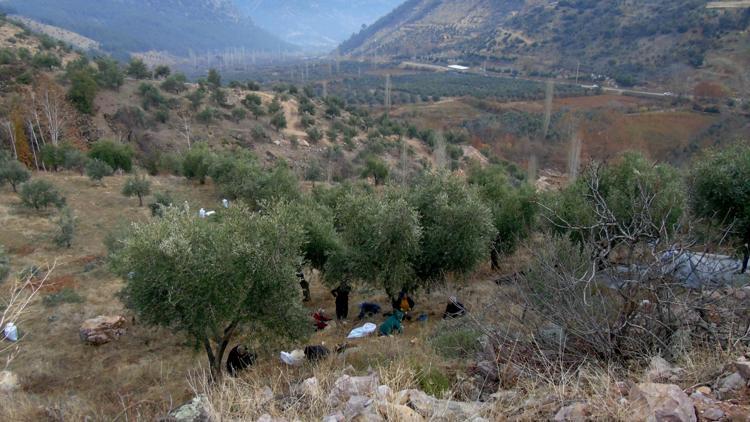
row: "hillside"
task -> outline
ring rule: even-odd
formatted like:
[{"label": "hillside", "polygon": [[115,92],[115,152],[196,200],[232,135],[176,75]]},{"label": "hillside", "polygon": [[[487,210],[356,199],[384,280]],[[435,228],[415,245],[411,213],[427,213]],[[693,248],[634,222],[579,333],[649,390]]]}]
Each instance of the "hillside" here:
[{"label": "hillside", "polygon": [[400,4],[402,0],[320,0],[316,1],[304,0],[276,0],[272,1],[238,0],[237,5],[244,12],[251,16],[260,27],[272,32],[287,42],[307,48],[328,51],[335,49],[339,43],[360,30],[362,26],[371,24]]},{"label": "hillside", "polygon": [[695,72],[703,68],[730,74],[729,79],[745,78],[738,69],[746,68],[747,55],[737,54],[746,50],[748,43],[747,27],[750,22],[750,9],[708,10],[704,0],[685,0],[666,2],[651,0],[619,1],[590,1],[584,0],[552,2],[532,0],[493,1],[485,0],[410,0],[374,24],[352,37],[341,45],[342,53],[359,57],[420,58],[426,61],[461,61],[480,65],[486,60],[492,63],[509,64],[524,70],[563,72],[567,76],[574,74],[579,63],[584,74],[595,73],[616,77],[621,84],[643,83],[648,77],[684,78],[685,72]]},{"label": "hillside", "polygon": [[91,7],[91,2],[84,0],[59,0],[52,8],[46,0],[2,0],[0,4],[0,10],[30,18],[42,23],[66,29],[101,43],[104,50],[121,54],[130,52],[163,51],[184,56],[191,51],[198,53],[232,47],[245,48],[250,50],[267,51],[289,50],[293,47],[256,26],[253,21],[238,10],[232,1],[220,0],[105,0],[97,2],[97,7]]}]

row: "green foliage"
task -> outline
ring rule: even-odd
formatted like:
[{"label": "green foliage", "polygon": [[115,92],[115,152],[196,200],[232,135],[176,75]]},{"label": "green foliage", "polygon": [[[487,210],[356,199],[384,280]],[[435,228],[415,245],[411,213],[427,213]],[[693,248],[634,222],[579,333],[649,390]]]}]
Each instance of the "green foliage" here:
[{"label": "green foliage", "polygon": [[313,126],[306,131],[309,140],[314,144],[318,143],[323,138],[323,134],[318,128]]},{"label": "green foliage", "polygon": [[141,83],[138,89],[138,93],[142,99],[142,106],[144,110],[149,110],[150,107],[158,107],[166,103],[166,99],[164,98],[156,87],[150,84],[146,83]]},{"label": "green foliage", "polygon": [[176,73],[176,74],[169,76],[162,82],[160,86],[162,90],[175,94],[179,94],[186,89],[186,85],[187,79],[185,75],[181,73]]},{"label": "green foliage", "polygon": [[448,324],[444,322],[435,331],[430,340],[431,346],[442,356],[451,359],[463,359],[473,357],[480,347],[478,339],[483,334],[478,330],[461,326],[460,327],[446,326]]},{"label": "green foliage", "polygon": [[247,112],[242,108],[237,107],[233,108],[231,112],[232,118],[236,123],[239,123],[246,118],[247,114]]},{"label": "green foliage", "polygon": [[61,62],[59,58],[55,54],[47,52],[37,52],[32,59],[32,64],[35,68],[39,69],[50,70],[61,66]]},{"label": "green foliage", "polygon": [[77,221],[72,209],[66,206],[61,209],[59,218],[57,222],[58,232],[55,237],[55,242],[58,246],[63,247],[70,248],[74,237]]},{"label": "green foliage", "polygon": [[84,298],[73,289],[68,287],[66,287],[58,292],[49,294],[45,296],[42,301],[44,305],[49,308],[55,307],[66,303],[71,304],[78,303],[82,303],[85,301]]},{"label": "green foliage", "polygon": [[[693,162],[688,179],[690,198],[689,204],[692,211],[697,217],[705,218],[720,224],[733,224],[731,233],[735,239],[746,245],[750,242],[750,182],[750,146],[743,144],[739,144],[723,150],[713,150],[707,152]],[[747,245],[745,251],[747,255]]]},{"label": "green foliage", "polygon": [[358,279],[385,290],[392,297],[404,287],[413,285],[414,275],[414,262],[419,255],[422,232],[417,211],[409,205],[405,199],[398,194],[378,195],[373,193],[357,194],[352,193],[345,196],[339,201],[336,210],[336,220],[343,246],[332,253],[328,260],[326,269],[330,277],[325,277],[328,282],[334,284],[341,280]]},{"label": "green foliage", "polygon": [[305,241],[302,248],[302,254],[307,263],[320,271],[324,270],[329,256],[338,252],[341,246],[339,238],[333,223],[334,219],[334,214],[332,210],[326,206],[311,200],[296,202],[291,207],[292,212],[297,216],[299,222],[303,227]]},{"label": "green foliage", "polygon": [[132,161],[134,153],[131,147],[125,144],[107,140],[103,140],[97,142],[92,145],[89,155],[90,158],[102,161],[108,164],[113,170],[122,170],[129,173],[132,169]]},{"label": "green foliage", "polygon": [[172,205],[173,205],[174,201],[171,195],[167,192],[156,192],[154,195],[154,200],[149,205],[152,215],[156,217],[160,217],[164,215],[164,210]]},{"label": "green foliage", "polygon": [[217,88],[221,87],[222,83],[221,82],[221,76],[219,72],[215,69],[211,68],[213,69],[209,69],[207,80],[208,84],[213,88]]},{"label": "green foliage", "polygon": [[152,75],[147,66],[141,59],[137,58],[133,58],[129,63],[126,69],[126,74],[131,77],[138,80],[147,79],[151,79]]},{"label": "green foliage", "polygon": [[111,176],[114,172],[111,166],[105,162],[99,159],[93,158],[88,161],[85,167],[86,174],[92,181],[99,182],[105,177]]},{"label": "green foliage", "polygon": [[418,211],[423,232],[420,257],[416,266],[417,274],[423,280],[438,278],[449,272],[465,273],[473,270],[487,258],[491,243],[496,237],[497,232],[492,223],[492,215],[490,210],[481,200],[477,191],[455,176],[441,173],[423,175],[409,194],[409,203]]},{"label": "green foliage", "polygon": [[112,59],[105,58],[101,58],[96,61],[98,68],[98,72],[96,76],[96,80],[99,86],[109,89],[118,90],[124,84],[124,75],[118,62]]},{"label": "green foliage", "polygon": [[65,205],[65,199],[53,184],[45,180],[34,179],[21,185],[19,194],[24,206],[38,210],[44,209],[52,205],[59,208]]},{"label": "green foliage", "polygon": [[254,105],[258,105],[258,106],[262,104],[261,98],[259,95],[255,94],[247,94],[243,100],[242,99],[242,104],[249,109]]},{"label": "green foliage", "polygon": [[187,95],[186,97],[190,102],[193,110],[198,110],[203,101],[205,95],[205,91],[199,88],[192,92]]},{"label": "green foliage", "polygon": [[279,162],[269,169],[262,168],[251,154],[224,154],[215,158],[211,165],[210,175],[219,188],[223,195],[231,199],[242,199],[254,207],[258,207],[265,202],[273,202],[281,199],[286,200],[293,200],[299,198],[299,186],[296,176],[285,162]]},{"label": "green foliage", "polygon": [[497,236],[494,242],[494,249],[498,252],[508,254],[514,251],[518,243],[528,237],[531,233],[537,212],[537,196],[533,187],[524,183],[511,181],[505,166],[494,165],[483,167],[476,163],[469,168],[468,182],[472,185],[476,186],[483,201],[491,209],[494,225],[497,230]]},{"label": "green foliage", "polygon": [[68,94],[68,99],[78,111],[84,114],[92,115],[94,111],[94,102],[99,88],[97,82],[92,75],[90,71],[86,70],[74,71],[70,78],[71,84]]},{"label": "green foliage", "polygon": [[214,88],[211,92],[211,98],[217,106],[226,107],[228,106],[226,93],[223,89],[219,88]]},{"label": "green foliage", "polygon": [[272,115],[277,113],[281,111],[282,109],[281,103],[279,101],[278,97],[275,97],[272,101],[268,106],[268,113]]},{"label": "green foliage", "polygon": [[202,184],[204,184],[211,165],[212,156],[206,144],[201,143],[201,144],[196,145],[184,155],[182,163],[182,174],[187,178],[191,180],[197,180]]},{"label": "green foliage", "polygon": [[274,114],[271,119],[271,123],[277,130],[285,129],[287,126],[287,120],[284,113],[283,112],[279,112],[275,114]]},{"label": "green foliage", "polygon": [[207,126],[207,127],[212,124],[218,113],[216,110],[210,107],[205,107],[201,112],[196,115],[196,120],[201,123]]},{"label": "green foliage", "polygon": [[308,332],[307,311],[301,306],[299,286],[296,274],[303,232],[285,206],[281,205],[256,214],[238,204],[222,212],[219,219],[197,219],[192,212],[168,208],[163,218],[153,219],[132,226],[120,249],[111,258],[112,268],[127,281],[122,296],[127,306],[133,309],[143,323],[162,326],[185,334],[197,345],[205,346],[214,377],[221,377],[223,345],[244,329],[274,337],[303,338]]},{"label": "green foliage", "polygon": [[11,185],[13,192],[17,192],[17,186],[29,180],[31,176],[31,174],[23,164],[15,160],[9,159],[4,159],[0,158],[0,187],[6,183]]},{"label": "green foliage", "polygon": [[[685,203],[684,188],[676,170],[667,164],[655,164],[636,153],[627,153],[617,162],[606,165],[593,163],[575,183],[556,194],[549,195],[545,200],[547,209],[551,210],[547,216],[555,230],[569,234],[573,240],[599,243],[609,239],[615,239],[612,247],[624,241],[632,243],[648,239],[628,239],[610,232],[618,228],[611,225],[593,230],[588,228],[596,226],[597,212],[604,203],[611,213],[609,220],[625,227],[646,223],[648,228],[642,231],[643,235],[658,238],[661,223],[648,225],[647,221],[664,223],[664,230],[673,231],[682,216]],[[600,204],[595,201],[595,197],[601,197]],[[570,230],[567,226],[576,227]]]},{"label": "green foliage", "polygon": [[62,158],[62,167],[67,170],[76,171],[83,175],[88,158],[83,152],[78,149],[71,147],[63,147]]},{"label": "green foliage", "polygon": [[376,185],[381,185],[385,182],[389,174],[389,168],[386,162],[380,158],[373,156],[369,156],[365,161],[365,165],[360,176],[364,178],[373,177]]},{"label": "green foliage", "polygon": [[452,385],[451,379],[438,369],[433,367],[426,369],[420,369],[417,375],[417,379],[420,389],[421,390],[430,395],[436,397],[442,397],[444,393],[450,390]]},{"label": "green foliage", "polygon": [[128,178],[128,179],[123,187],[122,194],[127,197],[137,196],[139,200],[139,206],[143,206],[143,197],[149,195],[151,191],[151,182],[144,177],[146,176],[138,175],[137,174]]},{"label": "green foliage", "polygon": [[158,65],[154,70],[154,77],[158,79],[169,77],[171,73],[171,70],[169,66],[163,65]]}]

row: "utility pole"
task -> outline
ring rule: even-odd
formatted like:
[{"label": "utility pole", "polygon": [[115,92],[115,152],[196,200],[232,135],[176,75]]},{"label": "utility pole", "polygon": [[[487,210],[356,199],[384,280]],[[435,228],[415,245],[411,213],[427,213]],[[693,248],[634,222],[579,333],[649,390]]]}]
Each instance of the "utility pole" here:
[{"label": "utility pole", "polygon": [[576,85],[578,85],[579,81],[580,62],[581,61],[578,61],[576,73]]},{"label": "utility pole", "polygon": [[390,111],[391,107],[392,104],[391,99],[391,89],[392,91],[391,82],[391,78],[390,74],[386,74],[385,91],[385,100],[384,98],[385,103],[384,105],[386,110],[386,114],[387,116]]}]

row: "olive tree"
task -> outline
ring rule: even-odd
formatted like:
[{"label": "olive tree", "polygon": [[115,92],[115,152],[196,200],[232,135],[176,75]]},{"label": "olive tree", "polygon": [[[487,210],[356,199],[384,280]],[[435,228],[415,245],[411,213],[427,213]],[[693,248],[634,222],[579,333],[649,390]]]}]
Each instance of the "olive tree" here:
[{"label": "olive tree", "polygon": [[0,185],[7,183],[11,185],[13,192],[17,192],[18,185],[29,180],[31,176],[29,172],[24,165],[17,161],[9,159],[5,160],[0,159]]},{"label": "olive tree", "polygon": [[65,199],[53,184],[44,180],[32,180],[21,185],[19,195],[24,206],[38,210],[46,208],[53,205],[59,208],[65,205]]},{"label": "olive tree", "polygon": [[256,213],[241,204],[223,211],[218,219],[200,219],[186,209],[167,208],[163,217],[135,224],[111,257],[112,268],[127,281],[122,294],[126,305],[134,310],[144,323],[167,327],[185,334],[199,347],[205,350],[214,380],[222,377],[222,358],[231,339],[244,329],[290,338],[300,338],[307,334],[306,314],[300,303],[300,293],[296,273],[303,232],[284,204]]},{"label": "olive tree", "polygon": [[741,243],[743,256],[742,272],[746,273],[750,256],[750,145],[737,145],[726,149],[709,151],[694,162],[688,179],[690,198],[690,208],[696,216],[706,218],[715,222],[731,225],[730,235]]},{"label": "olive tree", "polygon": [[421,252],[416,265],[417,274],[422,280],[428,281],[443,277],[448,272],[465,273],[473,270],[488,258],[491,244],[496,238],[497,231],[493,225],[491,211],[481,200],[477,191],[458,177],[444,173],[424,174],[409,194],[409,202],[419,213],[422,230]]},{"label": "olive tree", "polygon": [[139,206],[143,207],[143,197],[149,195],[151,191],[150,188],[150,181],[143,176],[135,175],[128,179],[123,187],[122,194],[127,197],[137,196],[139,200]]},{"label": "olive tree", "polygon": [[491,252],[492,265],[495,270],[499,267],[499,254],[508,254],[513,252],[520,241],[528,237],[531,232],[537,210],[537,196],[533,187],[528,184],[510,178],[507,171],[503,166],[495,165],[484,167],[477,164],[470,167],[468,179],[470,184],[476,186],[483,201],[490,208],[494,226],[497,230],[497,235],[494,240]]},{"label": "olive tree", "polygon": [[336,217],[343,245],[330,256],[327,268],[330,276],[325,279],[332,280],[351,278],[361,280],[376,287],[384,289],[389,296],[393,297],[404,287],[413,287],[415,276],[414,264],[420,253],[420,241],[422,233],[417,212],[402,196],[391,192],[387,194],[363,193],[351,193],[342,198],[336,210]]},{"label": "olive tree", "polygon": [[57,221],[58,231],[55,237],[55,243],[59,246],[69,248],[71,247],[74,236],[76,225],[77,223],[76,218],[72,210],[67,205],[61,209],[59,220]]},{"label": "olive tree", "polygon": [[114,172],[113,168],[110,165],[103,161],[98,159],[90,159],[85,166],[85,170],[87,175],[92,181],[99,182],[106,176],[111,176]]}]

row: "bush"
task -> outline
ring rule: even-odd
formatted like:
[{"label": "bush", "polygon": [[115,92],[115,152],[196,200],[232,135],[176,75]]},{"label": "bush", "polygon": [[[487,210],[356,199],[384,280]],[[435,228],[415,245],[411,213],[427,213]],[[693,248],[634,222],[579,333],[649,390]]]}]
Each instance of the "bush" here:
[{"label": "bush", "polygon": [[65,205],[65,198],[59,192],[55,186],[44,180],[33,180],[22,184],[19,194],[24,206],[38,210],[44,209],[52,205],[59,208]]},{"label": "bush", "polygon": [[131,147],[127,145],[106,140],[102,140],[93,144],[89,154],[89,157],[95,160],[99,160],[109,165],[114,170],[122,170],[129,173],[132,169],[132,161],[134,153]]},{"label": "bush", "polygon": [[149,207],[153,217],[160,217],[164,215],[164,210],[169,207],[173,205],[174,201],[170,194],[167,192],[156,192],[154,195],[154,201],[149,204]]},{"label": "bush", "polygon": [[96,81],[89,70],[77,70],[71,77],[71,86],[68,92],[68,99],[79,112],[90,115],[94,114],[94,103],[98,90],[98,85]]},{"label": "bush", "polygon": [[75,231],[76,223],[76,219],[73,212],[69,207],[66,206],[62,208],[59,219],[57,223],[58,229],[58,233],[55,237],[55,243],[59,246],[69,248],[71,247]]},{"label": "bush", "polygon": [[143,207],[143,197],[150,194],[150,182],[143,176],[134,175],[127,180],[122,190],[122,194],[127,197],[137,196],[139,200],[139,206]]},{"label": "bush", "polygon": [[191,180],[197,180],[202,184],[204,184],[208,175],[212,157],[212,156],[206,144],[199,144],[194,147],[184,155],[182,163],[182,174],[187,178]]},{"label": "bush", "polygon": [[449,377],[436,368],[432,367],[425,369],[423,368],[418,371],[417,376],[417,381],[421,390],[430,395],[436,397],[441,398],[445,393],[451,389],[452,383]]},{"label": "bush", "polygon": [[86,174],[92,181],[99,182],[105,177],[112,175],[114,171],[108,164],[98,159],[90,159],[86,165],[85,170]]},{"label": "bush", "polygon": [[450,359],[460,359],[473,357],[480,347],[479,339],[481,332],[473,328],[461,327],[448,327],[444,324],[434,334],[431,338],[430,343],[432,346],[440,355]]},{"label": "bush", "polygon": [[369,177],[373,177],[376,185],[380,185],[385,183],[389,173],[389,169],[387,163],[381,159],[371,156],[366,159],[364,169],[362,170],[361,177],[365,178]]},{"label": "bush", "polygon": [[63,152],[62,163],[63,168],[67,170],[76,171],[83,176],[85,169],[85,167],[88,161],[88,157],[81,151],[77,149],[73,148],[65,148]]},{"label": "bush", "polygon": [[84,303],[84,298],[80,295],[72,288],[66,287],[58,292],[47,295],[43,298],[43,304],[47,307],[55,307],[67,303]]},{"label": "bush", "polygon": [[274,114],[271,119],[271,123],[276,129],[278,131],[287,127],[287,121],[285,116],[283,112],[279,112],[275,114]]},{"label": "bush", "polygon": [[149,70],[146,64],[140,59],[134,57],[129,63],[126,69],[126,74],[131,77],[135,79],[148,79],[152,77],[152,74]]},{"label": "bush", "polygon": [[30,179],[31,175],[24,165],[15,160],[7,159],[2,159],[0,156],[0,185],[7,183],[11,185],[13,192],[17,192],[18,185],[27,181]]}]

